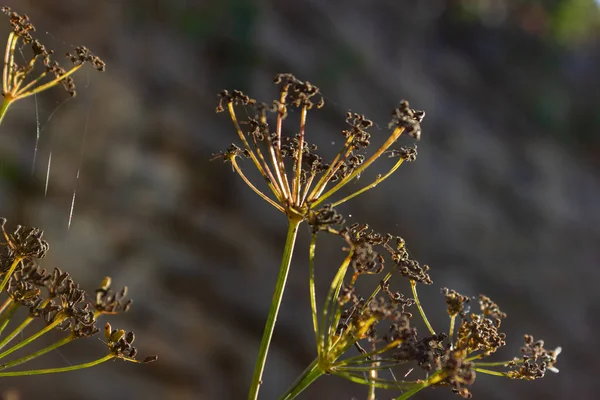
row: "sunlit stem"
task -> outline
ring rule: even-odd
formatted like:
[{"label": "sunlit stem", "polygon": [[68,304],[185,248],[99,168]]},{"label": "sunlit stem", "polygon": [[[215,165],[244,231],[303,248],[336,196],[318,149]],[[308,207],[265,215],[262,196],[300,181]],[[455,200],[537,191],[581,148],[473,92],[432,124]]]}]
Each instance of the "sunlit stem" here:
[{"label": "sunlit stem", "polygon": [[67,344],[72,341],[77,337],[72,334],[42,349],[28,355],[0,365],[0,370],[7,369],[26,362],[41,356],[47,353]]},{"label": "sunlit stem", "polygon": [[335,207],[363,193],[367,191],[376,187],[377,185],[385,180],[395,172],[400,166],[403,163],[404,159],[400,158],[396,163],[385,175],[381,175],[377,177],[375,181],[369,185],[368,185],[348,196],[331,204]]},{"label": "sunlit stem", "polygon": [[278,314],[281,304],[291,263],[299,225],[303,220],[297,217],[289,216],[288,226],[288,230],[279,273],[273,298],[261,342],[250,389],[248,396],[249,400],[256,400],[262,383],[262,378],[270,345]]},{"label": "sunlit stem", "polygon": [[8,297],[0,307],[0,315],[2,315],[7,308],[13,304],[13,301],[11,297]]},{"label": "sunlit stem", "polygon": [[18,37],[15,33],[11,31],[8,38],[7,43],[4,60],[3,77],[3,91],[5,95],[11,91],[10,84],[12,76],[13,61],[14,59],[13,57],[16,46],[17,40],[18,42]]},{"label": "sunlit stem", "polygon": [[[477,362],[473,364],[478,367],[482,366],[489,367],[506,367],[511,363],[520,364],[524,362],[524,360],[522,359],[517,359],[509,361],[491,362]],[[469,362],[469,359],[464,360]]]},{"label": "sunlit stem", "polygon": [[233,167],[238,174],[247,185],[256,193],[262,198],[270,204],[281,212],[285,213],[285,211],[280,205],[275,202],[270,198],[255,187],[247,178],[243,173],[239,167],[235,158],[236,157],[232,157],[231,160]]},{"label": "sunlit stem", "polygon": [[395,399],[397,400],[404,400],[408,399],[420,391],[428,387],[438,383],[442,381],[445,377],[441,369],[428,377],[424,382],[416,384],[410,389],[408,390],[400,396]]},{"label": "sunlit stem", "polygon": [[268,148],[270,156],[271,156],[272,164],[279,187],[281,191],[281,202],[285,199],[290,199],[289,188],[287,182],[287,178],[284,171],[283,160],[282,162],[280,152],[274,145],[269,144]]},{"label": "sunlit stem", "polygon": [[[253,140],[255,147],[257,157],[262,164],[266,175],[267,182],[272,182],[274,187],[277,191],[277,198],[281,203],[284,198],[280,188],[276,180],[269,167],[257,142],[255,137],[253,135]],[[267,139],[268,148],[270,148],[270,140],[267,136],[266,141]],[[275,164],[274,168],[277,172],[278,168]]]},{"label": "sunlit stem", "polygon": [[341,372],[335,374],[337,375],[351,381],[355,383],[371,386],[382,389],[401,389],[409,385],[405,382],[401,381],[392,381],[384,379],[378,378],[375,379],[371,378],[367,379],[362,376],[358,376],[354,374],[347,372]]},{"label": "sunlit stem", "polygon": [[36,87],[35,89],[25,91],[27,87],[28,89],[29,84],[27,85],[18,92],[17,97],[20,99],[28,97],[34,95],[50,88],[59,84],[63,80],[73,74],[82,67],[83,63],[75,66],[70,70],[63,74],[46,83]]},{"label": "sunlit stem", "polygon": [[316,207],[344,186],[363,172],[389,148],[394,143],[395,143],[404,130],[404,127],[397,127],[386,141],[372,156],[353,172],[342,180],[326,193],[319,196],[312,205]]},{"label": "sunlit stem", "polygon": [[295,178],[292,184],[292,196],[293,200],[298,207],[300,205],[301,191],[301,179],[302,165],[303,151],[305,136],[305,132],[307,113],[308,106],[303,104],[300,117],[300,127],[299,132],[298,147],[297,151],[298,151],[295,175]]},{"label": "sunlit stem", "polygon": [[270,149],[274,166],[276,166],[276,170],[277,176],[280,181],[280,184],[286,198],[292,201],[290,188],[285,170],[285,167],[281,153],[282,130],[283,122],[283,117],[286,113],[286,109],[284,104],[286,93],[282,92],[280,99],[280,103],[278,112],[276,132],[277,138],[277,146],[271,146]]},{"label": "sunlit stem", "polygon": [[456,316],[455,314],[450,316],[449,338],[450,348],[452,351],[453,347],[453,337],[455,325]]},{"label": "sunlit stem", "polygon": [[510,375],[506,372],[495,371],[486,369],[479,368],[476,367],[473,369],[477,372],[484,373],[490,375],[504,377],[506,377]]},{"label": "sunlit stem", "polygon": [[[20,305],[18,303],[11,303],[5,311],[4,310],[2,314],[0,317],[0,336],[4,330],[8,324],[9,324],[11,319],[14,314],[18,309]],[[8,299],[11,301],[12,302],[12,299]]]},{"label": "sunlit stem", "polygon": [[303,192],[300,198],[299,204],[305,204],[310,188],[311,185],[316,175],[315,171],[311,171],[310,175],[305,183],[303,190]]},{"label": "sunlit stem", "polygon": [[[331,179],[342,164],[342,161],[349,155],[352,150],[350,146],[354,138],[353,134],[347,138],[346,142],[342,148],[338,153],[325,172],[321,177],[310,194],[308,198],[313,199],[318,198],[319,196],[325,188],[327,183]],[[343,155],[343,159],[340,159]]]},{"label": "sunlit stem", "polygon": [[13,103],[14,99],[10,94],[5,94],[3,100],[2,98],[2,103],[0,106],[0,124],[2,124],[2,120],[3,121],[7,111],[8,111],[8,107]]},{"label": "sunlit stem", "polygon": [[[369,386],[369,388],[367,400],[376,400],[376,390],[375,381],[378,377],[378,371],[375,367],[369,371],[369,379],[374,382],[372,382]],[[372,365],[377,366],[377,362]]]},{"label": "sunlit stem", "polygon": [[0,377],[7,377],[26,376],[56,373],[74,371],[78,370],[92,367],[100,364],[110,360],[116,358],[117,356],[113,354],[109,354],[99,359],[86,363],[74,365],[66,367],[32,370],[25,371],[5,372],[0,372]]},{"label": "sunlit stem", "polygon": [[[381,364],[379,360],[375,364],[372,360],[367,363],[357,364],[353,364],[348,366],[340,367],[336,367],[332,368],[333,371],[340,372],[369,372],[373,370],[379,371],[382,370],[388,370],[398,364],[393,363]],[[379,379],[377,375],[371,378],[372,380]]]},{"label": "sunlit stem", "polygon": [[484,353],[480,353],[473,356],[466,358],[465,361],[472,361],[480,359],[484,357]]},{"label": "sunlit stem", "polygon": [[[7,350],[0,354],[0,359],[4,358],[10,354],[22,348],[50,331],[63,322],[65,318],[61,316],[57,316],[56,320],[42,329],[36,333],[23,340],[16,345]],[[11,334],[12,336],[11,341],[20,331],[15,334],[16,335]],[[23,327],[21,331],[25,328]]]},{"label": "sunlit stem", "polygon": [[21,93],[25,93],[25,92],[33,87],[41,81],[47,76],[47,72],[42,72],[37,78],[33,79],[23,87],[21,89],[20,86],[22,85],[23,81],[21,81],[18,85],[18,87],[15,83],[15,87],[13,89],[14,94],[15,92],[15,97],[19,97]]},{"label": "sunlit stem", "polygon": [[285,102],[287,95],[287,91],[282,89],[280,96],[279,104],[278,109],[278,113],[276,129],[277,141],[277,147],[280,151],[281,145],[283,119],[283,118],[287,111],[285,104]]},{"label": "sunlit stem", "polygon": [[374,298],[380,292],[382,284],[384,284],[388,282],[391,278],[392,274],[391,272],[388,272],[381,282],[381,284],[377,286],[365,302],[365,304],[363,307],[363,311]]},{"label": "sunlit stem", "polygon": [[0,293],[2,292],[7,284],[18,265],[24,258],[22,257],[18,257],[17,255],[13,261],[10,267],[6,273],[5,274],[1,283],[0,284]]},{"label": "sunlit stem", "polygon": [[[263,176],[266,176],[265,172],[263,168],[249,144],[237,120],[234,108],[232,102],[228,102],[228,110],[236,131],[240,139],[243,143],[245,148],[248,152],[252,160],[256,167]],[[277,198],[281,200],[282,198],[282,194],[280,190],[274,186],[274,182],[267,182],[270,188]]]},{"label": "sunlit stem", "polygon": [[[17,93],[24,82],[26,77],[30,71],[32,71],[34,67],[37,56],[34,56],[29,63],[28,67],[26,68],[24,72],[19,72],[14,74],[13,81],[13,85],[11,89],[12,94],[13,93]],[[46,73],[47,72],[45,72],[41,74],[45,77]]]},{"label": "sunlit stem", "polygon": [[296,397],[309,386],[318,378],[325,373],[319,368],[318,359],[315,359],[305,370],[298,378],[290,387],[285,394],[280,397],[280,400],[290,400]]},{"label": "sunlit stem", "polygon": [[320,344],[319,338],[318,313],[316,301],[315,278],[314,260],[315,258],[316,242],[317,234],[313,232],[311,239],[309,247],[309,286],[310,296],[311,310],[313,322],[313,327],[315,335],[316,342],[318,349],[316,350],[320,353]]},{"label": "sunlit stem", "polygon": [[[336,306],[338,303],[339,292],[348,268],[354,252],[352,248],[342,263],[332,282],[326,298],[324,307],[323,308],[321,326],[321,347],[325,354],[331,347],[331,338],[338,326],[332,326],[334,322],[330,320],[329,312],[335,314]],[[335,305],[332,307],[332,303]]]},{"label": "sunlit stem", "polygon": [[431,335],[435,335],[435,332],[427,318],[420,302],[417,292],[416,286],[417,282],[413,280],[410,280],[410,283],[415,302],[416,305],[421,315],[424,322],[428,329],[431,334]]},{"label": "sunlit stem", "polygon": [[340,361],[335,364],[335,368],[337,368],[352,364],[360,360],[364,360],[377,355],[381,354],[390,350],[402,344],[402,340],[398,339],[390,343],[384,347],[374,351],[364,354],[360,354]]}]

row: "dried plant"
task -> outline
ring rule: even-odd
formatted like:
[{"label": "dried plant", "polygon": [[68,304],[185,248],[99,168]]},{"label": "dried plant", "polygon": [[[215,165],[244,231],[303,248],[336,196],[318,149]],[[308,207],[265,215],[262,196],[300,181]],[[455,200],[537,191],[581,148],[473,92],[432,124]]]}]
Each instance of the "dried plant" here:
[{"label": "dried plant", "polygon": [[[52,58],[54,51],[48,48],[31,34],[36,31],[34,26],[27,15],[21,15],[5,6],[0,8],[1,12],[8,16],[11,27],[6,46],[4,61],[2,87],[3,102],[0,108],[0,123],[11,104],[18,100],[34,95],[51,88],[60,85],[72,96],[76,95],[75,84],[71,75],[88,63],[101,72],[105,70],[105,63],[84,46],[75,47],[74,54],[67,53],[66,57],[72,65],[67,70]],[[28,47],[31,51],[30,59],[25,59],[20,63],[14,55],[17,50],[21,51],[23,47]],[[41,69],[36,67],[41,63]]]},{"label": "dried plant", "polygon": [[[310,110],[323,107],[324,103],[319,88],[309,82],[300,81],[291,74],[278,74],[274,82],[280,86],[279,97],[270,104],[260,103],[239,91],[222,91],[216,112],[228,111],[236,131],[242,143],[242,148],[234,144],[216,157],[232,163],[233,168],[253,191],[279,211],[285,214],[288,220],[288,232],[272,306],[267,321],[252,382],[250,398],[257,398],[270,343],[286,283],[299,225],[310,218],[312,212],[351,182],[357,180],[364,171],[383,155],[398,159],[390,169],[362,188],[333,202],[330,206],[337,206],[375,187],[393,174],[404,161],[413,161],[416,157],[416,148],[403,147],[391,149],[404,131],[418,140],[422,131],[420,125],[425,112],[411,109],[405,100],[393,112],[393,118],[389,125],[391,132],[386,141],[371,156],[365,155],[370,145],[372,121],[357,113],[348,113],[346,117],[347,128],[341,131],[346,141],[331,162],[326,162],[317,152],[317,146],[309,143],[306,134],[307,115]],[[246,177],[238,162],[238,158],[249,158],[265,181],[272,196],[267,195]],[[299,109],[300,121],[297,134],[285,134],[283,125],[291,109]],[[248,120],[240,121],[235,111],[236,106],[244,106],[249,115]],[[270,124],[269,118],[273,114],[275,119],[273,129]]]},{"label": "dried plant", "polygon": [[[482,361],[506,344],[506,336],[499,331],[501,322],[507,316],[487,296],[479,295],[480,313],[469,312],[465,306],[471,299],[450,289],[442,288],[450,320],[448,332],[436,332],[427,318],[418,298],[417,284],[433,284],[428,272],[429,268],[411,258],[401,237],[376,233],[366,225],[357,224],[337,230],[322,220],[319,212],[311,222],[314,228],[309,253],[311,304],[317,349],[317,358],[281,398],[292,399],[323,374],[332,374],[369,387],[374,400],[376,388],[403,390],[403,394],[396,399],[406,399],[426,387],[445,386],[465,398],[471,398],[470,386],[474,383],[477,372],[516,379],[535,379],[543,377],[547,370],[558,372],[554,366],[561,349],[545,350],[543,341],[534,342],[532,336],[526,335],[521,357],[499,362]],[[317,233],[323,231],[334,234],[344,239],[346,256],[332,282],[321,312],[317,311],[314,276]],[[385,276],[368,297],[357,295],[356,282],[363,275],[382,275],[385,271]],[[407,279],[412,292],[412,298],[390,288],[392,276]],[[426,328],[426,335],[419,335],[410,308],[417,308]],[[398,376],[408,377],[415,367],[422,369],[427,376],[416,380],[397,380]],[[336,212],[328,207],[325,213],[330,215]],[[456,317],[460,318],[460,323],[455,330]]]},{"label": "dried plant", "polygon": [[[371,121],[362,115],[349,112],[346,117],[347,128],[341,131],[346,141],[331,162],[326,162],[317,152],[317,147],[308,142],[306,127],[308,111],[325,106],[319,87],[288,74],[278,74],[274,80],[280,87],[279,98],[270,104],[260,103],[239,91],[221,92],[217,112],[228,111],[242,146],[233,145],[215,157],[231,162],[233,169],[254,192],[287,217],[288,231],[274,297],[266,324],[249,393],[249,400],[257,399],[268,352],[289,270],[299,225],[305,221],[310,225],[312,234],[309,250],[310,296],[317,357],[281,398],[287,400],[294,398],[323,374],[334,374],[369,387],[369,399],[375,399],[375,389],[395,389],[404,392],[397,399],[406,399],[427,387],[445,386],[466,398],[471,398],[470,386],[474,383],[477,372],[517,379],[542,378],[547,370],[558,372],[554,367],[560,348],[547,351],[541,341],[536,342],[528,335],[520,358],[498,362],[481,361],[505,345],[505,335],[499,331],[502,319],[507,316],[488,297],[480,296],[480,313],[471,313],[464,307],[471,299],[452,290],[443,289],[450,319],[448,333],[437,333],[428,319],[418,297],[417,284],[433,284],[427,267],[411,258],[401,237],[377,233],[365,225],[344,226],[344,218],[334,208],[374,187],[392,175],[404,161],[415,161],[416,147],[393,147],[404,131],[418,141],[424,112],[411,109],[405,100],[393,111],[389,135],[382,146],[369,155]],[[323,232],[336,235],[344,239],[346,255],[332,282],[320,312],[317,306],[315,283],[315,260],[317,236]],[[384,154],[398,159],[392,167],[358,190],[337,200],[331,200],[343,187],[359,179],[362,173]],[[361,276],[384,274],[379,284],[368,297],[358,296],[356,282]],[[241,169],[240,159],[249,159],[264,180],[268,191],[261,190]],[[291,109],[299,110],[300,121],[297,133],[285,134],[284,123]],[[411,296],[390,289],[392,276],[407,279]],[[410,381],[398,380],[397,376],[408,376],[411,366],[420,368],[426,373],[425,377]],[[413,321],[412,308],[416,308],[427,330],[425,335],[419,335]],[[236,107],[245,107],[247,119],[240,121],[236,113]]]},{"label": "dried plant", "polygon": [[[133,345],[134,333],[113,329],[107,321],[103,329],[107,355],[86,363],[57,368],[12,370],[17,367],[76,340],[96,336],[101,330],[97,327],[101,316],[126,312],[132,303],[126,297],[126,287],[117,293],[111,289],[111,279],[106,277],[93,297],[79,287],[68,273],[56,268],[50,273],[39,265],[49,249],[49,245],[43,238],[43,231],[37,228],[18,226],[13,230],[6,230],[6,219],[0,217],[0,294],[7,296],[0,306],[0,377],[11,377],[66,372],[92,367],[110,360],[119,359],[135,363],[144,363],[156,360],[156,356],[146,357],[142,362],[136,359],[137,351]],[[1,11],[8,16],[12,28],[8,39],[4,61],[3,78],[3,101],[0,107],[0,123],[11,104],[18,100],[61,84],[71,96],[75,96],[75,85],[71,75],[88,62],[102,72],[106,64],[84,47],[75,47],[75,54],[66,54],[73,66],[67,70],[51,59],[53,53],[31,35],[36,30],[26,15],[21,15],[4,6]],[[34,342],[52,330],[63,332],[61,339],[47,346],[16,357],[9,357],[18,350],[31,348]],[[21,63],[16,61],[15,52],[21,53],[26,45],[31,48],[32,58]],[[28,327],[38,320],[43,327],[29,336],[24,335]],[[27,310],[26,317],[19,322],[15,320],[20,318],[19,310]],[[16,325],[8,334],[2,334],[10,325]],[[35,70],[39,60],[43,66],[41,71]]]},{"label": "dried plant", "polygon": [[[91,296],[77,285],[68,273],[56,268],[50,274],[38,264],[49,249],[49,245],[43,238],[43,232],[37,228],[18,226],[12,231],[5,230],[6,219],[0,219],[0,227],[4,240],[0,249],[0,293],[4,293],[8,296],[0,308],[0,372],[0,377],[32,375],[71,371],[91,367],[113,359],[120,359],[136,363],[143,363],[156,360],[156,356],[147,357],[143,362],[136,359],[137,351],[133,346],[134,334],[123,330],[113,330],[108,321],[103,328],[108,352],[104,357],[86,363],[64,367],[34,370],[4,371],[32,360],[78,339],[92,337],[99,333],[97,326],[99,318],[106,314],[114,314],[127,311],[132,301],[126,298],[126,287],[116,293],[110,288],[111,278],[105,278],[96,292],[96,296]],[[65,331],[66,335],[56,342],[41,349],[8,361],[3,361],[14,352],[30,345],[38,339],[52,330]],[[42,321],[44,327],[5,350],[7,346],[23,333],[28,326],[36,320]],[[27,316],[8,334],[2,335],[7,326],[14,321],[16,312],[21,309],[27,310]]]}]

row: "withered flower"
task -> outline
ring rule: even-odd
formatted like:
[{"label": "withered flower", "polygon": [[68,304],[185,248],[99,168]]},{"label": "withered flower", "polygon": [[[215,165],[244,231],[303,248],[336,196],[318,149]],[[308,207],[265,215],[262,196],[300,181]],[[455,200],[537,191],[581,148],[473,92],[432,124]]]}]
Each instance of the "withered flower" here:
[{"label": "withered flower", "polygon": [[[69,68],[65,68],[52,58],[54,51],[49,49],[33,36],[35,28],[27,15],[22,15],[14,11],[9,7],[5,6],[0,8],[1,12],[9,18],[11,29],[8,39],[5,52],[2,83],[2,94],[4,99],[0,108],[0,122],[9,106],[16,101],[36,94],[60,84],[72,96],[76,96],[75,83],[71,76],[86,63],[91,64],[97,71],[104,71],[106,67],[105,63],[98,57],[92,54],[88,48],[81,46],[74,47],[74,53],[67,53],[66,57],[73,65]],[[16,60],[15,51],[24,46],[31,48],[30,59],[20,63]],[[40,63],[42,68],[37,67]]]},{"label": "withered flower", "polygon": [[[383,154],[399,159],[392,168],[369,184],[351,194],[336,201],[331,205],[336,206],[374,187],[387,178],[405,161],[413,161],[416,157],[416,149],[403,147],[398,149],[390,149],[404,131],[416,139],[420,139],[421,131],[420,125],[425,112],[411,109],[406,101],[401,102],[400,106],[394,110],[390,125],[391,133],[383,145],[370,156],[365,152],[371,143],[371,135],[368,131],[374,123],[362,115],[349,112],[346,116],[347,129],[342,130],[345,143],[331,162],[326,162],[317,152],[317,146],[309,143],[306,130],[308,111],[324,106],[324,100],[318,87],[309,82],[302,82],[290,73],[276,75],[274,82],[280,86],[279,99],[270,104],[260,103],[239,91],[223,91],[216,112],[228,111],[242,144],[242,148],[233,145],[219,156],[229,162],[249,187],[274,207],[291,218],[303,220],[308,219],[310,210],[314,210],[350,182],[355,180]],[[264,179],[272,194],[268,195],[261,191],[243,173],[238,161],[241,157],[250,159]],[[284,122],[292,109],[299,109],[300,121],[297,133],[291,134],[284,132]],[[247,120],[239,121],[235,110],[237,106],[243,106],[250,114]],[[268,119],[273,113],[276,117],[273,127]]]}]

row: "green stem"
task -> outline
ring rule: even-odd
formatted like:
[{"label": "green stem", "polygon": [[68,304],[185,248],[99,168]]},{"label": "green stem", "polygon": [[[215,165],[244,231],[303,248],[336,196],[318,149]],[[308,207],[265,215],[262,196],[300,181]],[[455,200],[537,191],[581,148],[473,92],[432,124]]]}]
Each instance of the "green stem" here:
[{"label": "green stem", "polygon": [[4,330],[9,323],[11,319],[14,314],[18,309],[20,305],[17,303],[12,303],[7,309],[3,311],[0,317],[0,335]]},{"label": "green stem", "polygon": [[411,397],[415,394],[424,389],[432,385],[436,384],[440,382],[445,378],[441,371],[438,371],[430,375],[428,379],[423,382],[424,383],[417,384],[394,400],[405,400]]},{"label": "green stem", "polygon": [[341,204],[365,192],[374,188],[394,173],[400,166],[404,161],[403,157],[396,162],[396,163],[386,174],[382,176],[378,176],[375,181],[359,190],[353,193],[342,199],[332,203],[331,207],[336,207]]},{"label": "green stem", "polygon": [[290,267],[299,225],[303,221],[297,217],[290,217],[289,219],[287,236],[283,253],[282,260],[274,294],[273,299],[265,327],[254,372],[252,381],[248,397],[251,400],[257,399],[261,384],[267,356],[274,329],[281,303]]},{"label": "green stem", "polygon": [[16,328],[6,337],[1,341],[0,342],[0,349],[4,348],[7,344],[17,336],[32,322],[34,318],[32,317],[28,317]]},{"label": "green stem", "polygon": [[484,373],[490,375],[504,377],[508,376],[508,373],[504,372],[490,370],[488,369],[479,368],[475,368],[473,369],[477,372]]},{"label": "green stem", "polygon": [[328,353],[332,346],[331,336],[335,335],[337,327],[336,316],[336,310],[339,309],[339,304],[338,300],[339,292],[354,252],[352,248],[342,263],[332,282],[323,308],[320,333],[321,347],[323,354]]},{"label": "green stem", "polygon": [[318,378],[325,373],[319,368],[318,363],[318,359],[315,359],[304,371],[280,399],[283,400],[290,400],[295,398]]},{"label": "green stem", "polygon": [[[476,362],[473,364],[477,367],[484,366],[489,367],[493,367],[497,366],[502,367],[506,367],[512,362],[513,362],[517,364],[523,363],[523,359],[519,359],[517,360],[506,361],[494,362]],[[470,359],[466,359],[465,361],[470,361]]]},{"label": "green stem", "polygon": [[0,124],[2,123],[4,116],[6,113],[9,107],[12,103],[13,102],[13,98],[5,95],[1,105],[0,106]]},{"label": "green stem", "polygon": [[425,314],[418,297],[416,286],[416,281],[412,280],[411,279],[410,283],[415,302],[416,305],[421,315],[423,320],[429,331],[431,335],[435,335],[436,334]]},{"label": "green stem", "polygon": [[[3,291],[10,278],[18,265],[23,259],[23,257],[15,257],[10,267],[5,274],[3,279],[1,283],[0,284],[0,293]],[[4,105],[4,101],[1,107],[0,105],[0,121],[1,123],[2,116],[2,112]],[[6,111],[4,108],[4,112]]]},{"label": "green stem", "polygon": [[455,328],[455,325],[456,315],[451,315],[450,317],[449,336],[450,349],[452,350],[453,348],[453,336]]},{"label": "green stem", "polygon": [[[4,358],[15,351],[16,351],[29,344],[48,332],[53,329],[64,321],[64,317],[63,319],[59,315],[54,322],[53,322],[36,333],[18,343],[18,344],[14,346],[0,354],[0,359]],[[16,334],[11,337],[17,336]]]},{"label": "green stem", "polygon": [[[358,176],[359,176],[391,146],[398,138],[405,129],[402,127],[397,127],[383,145],[367,160],[349,175],[344,178],[325,194],[317,193],[313,199],[315,200],[311,206],[316,208],[320,204],[333,194],[335,193],[349,182]],[[324,190],[324,186],[321,190]]]},{"label": "green stem", "polygon": [[0,365],[0,370],[10,368],[15,366],[29,361],[43,355],[64,345],[67,344],[76,338],[74,335],[69,335],[61,340],[54,343],[34,353],[28,355]]},{"label": "green stem", "polygon": [[318,354],[322,353],[321,352],[320,345],[320,336],[318,322],[318,311],[316,303],[315,275],[314,270],[314,260],[315,256],[316,240],[317,235],[315,232],[312,236],[309,248],[309,286],[310,296],[311,310],[313,322],[313,327],[315,335],[316,340],[316,344],[318,348]]},{"label": "green stem", "polygon": [[[369,386],[368,395],[367,399],[370,400],[376,400],[376,386],[373,381]],[[369,372],[369,377],[374,380],[378,377],[378,371],[375,369],[371,369]]]},{"label": "green stem", "polygon": [[5,377],[26,376],[46,374],[73,371],[92,367],[115,358],[116,357],[113,353],[106,356],[96,360],[90,362],[66,367],[45,369],[31,370],[24,371],[6,372],[0,372],[0,377]]}]

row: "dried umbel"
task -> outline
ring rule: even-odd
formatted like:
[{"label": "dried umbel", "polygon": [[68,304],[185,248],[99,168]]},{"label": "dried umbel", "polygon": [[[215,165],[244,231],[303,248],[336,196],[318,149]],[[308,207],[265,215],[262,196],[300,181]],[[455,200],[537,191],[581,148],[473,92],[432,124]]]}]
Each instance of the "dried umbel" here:
[{"label": "dried umbel", "polygon": [[[0,11],[8,17],[11,27],[5,51],[2,84],[3,103],[0,109],[0,122],[10,105],[16,101],[41,92],[56,86],[61,85],[71,96],[75,96],[76,92],[75,83],[71,76],[85,64],[91,64],[97,71],[104,71],[106,67],[104,62],[87,48],[83,46],[75,47],[73,53],[67,53],[66,58],[72,65],[66,68],[53,59],[54,51],[48,48],[33,36],[35,29],[28,16],[19,14],[9,7],[5,6],[0,8]],[[22,50],[23,47],[30,47],[30,53],[26,56],[31,58],[23,60],[14,53],[25,54]]]},{"label": "dried umbel", "polygon": [[[372,182],[351,194],[333,202],[334,207],[374,187],[387,178],[405,161],[415,161],[417,148],[392,148],[402,133],[406,132],[415,139],[419,139],[421,134],[420,124],[425,112],[411,109],[405,100],[393,112],[389,127],[392,131],[382,146],[369,155],[368,150],[371,144],[371,135],[368,131],[374,124],[363,115],[349,112],[346,116],[347,128],[342,130],[344,144],[330,163],[326,161],[318,154],[316,145],[310,144],[307,133],[307,118],[309,111],[325,106],[319,88],[309,82],[301,81],[288,72],[275,76],[275,83],[279,85],[279,98],[270,104],[260,103],[239,91],[222,91],[217,112],[228,111],[243,147],[232,145],[218,156],[232,163],[234,169],[252,190],[274,207],[291,218],[307,219],[311,210],[315,209],[349,183],[355,180],[380,157],[385,154],[398,160],[391,168]],[[263,177],[272,195],[267,195],[246,177],[238,162],[238,158],[249,158]],[[300,119],[299,125],[293,133],[283,127],[291,109],[299,110]],[[240,121],[236,113],[236,106],[244,106],[249,114],[248,120]],[[275,121],[269,121],[272,114]]]},{"label": "dried umbel", "polygon": [[[480,313],[470,312],[466,306],[472,299],[453,290],[442,288],[450,320],[448,333],[435,331],[425,315],[417,294],[417,284],[433,284],[426,266],[422,266],[410,257],[403,239],[389,234],[379,234],[366,225],[355,224],[348,227],[336,228],[339,221],[333,208],[327,207],[312,218],[313,234],[310,246],[310,274],[311,304],[315,337],[317,345],[317,358],[282,398],[292,399],[322,374],[334,374],[356,383],[367,385],[372,389],[398,389],[404,392],[398,399],[406,399],[426,387],[445,386],[465,398],[471,398],[470,386],[475,382],[477,372],[516,379],[535,379],[543,377],[547,369],[556,372],[555,363],[561,348],[550,351],[545,349],[543,341],[535,341],[531,336],[525,335],[526,345],[521,349],[522,357],[500,362],[488,362],[486,359],[506,344],[506,335],[499,331],[502,320],[507,316],[488,296],[479,295]],[[317,308],[314,272],[317,235],[323,232],[339,235],[344,241],[346,254],[331,284],[321,312]],[[366,297],[358,294],[357,283],[365,275],[383,275],[379,285]],[[408,279],[413,297],[391,289],[392,277]],[[424,335],[419,333],[411,311],[413,307],[417,308],[427,329]],[[458,328],[455,327],[455,318],[459,318]],[[336,222],[329,225],[326,220]],[[423,373],[414,370],[419,367]]]},{"label": "dried umbel", "polygon": [[[351,199],[375,187],[393,174],[404,161],[415,161],[417,148],[395,146],[401,134],[405,131],[417,141],[420,137],[424,112],[411,109],[406,101],[401,102],[399,107],[393,111],[389,127],[391,131],[382,145],[370,153],[372,122],[362,115],[350,112],[346,114],[346,128],[341,131],[344,144],[331,161],[325,161],[317,151],[317,146],[309,142],[307,127],[308,113],[325,105],[319,88],[311,83],[302,81],[287,72],[276,76],[274,81],[279,87],[279,98],[268,104],[258,102],[238,90],[221,92],[217,112],[228,111],[242,146],[233,144],[225,151],[215,156],[231,163],[233,168],[250,188],[271,205],[286,215],[288,222],[288,232],[279,274],[257,361],[249,398],[257,399],[269,346],[285,286],[295,243],[298,227],[304,221],[321,221],[313,226],[313,230],[319,230],[318,224],[341,223],[343,218],[320,207],[350,183],[354,182],[377,160],[384,155],[397,159],[393,166],[368,184],[348,195],[343,196],[329,205],[330,209]],[[270,194],[265,193],[247,177],[238,161],[243,158],[249,159],[265,181]],[[371,271],[377,260],[371,260],[368,253],[357,251],[353,266]],[[299,118],[299,124],[293,131],[284,126],[291,111],[296,111]],[[409,262],[403,267],[404,274],[416,274],[420,267]],[[242,107],[247,118],[240,120],[236,111]],[[425,279],[425,273],[416,279]]]},{"label": "dried umbel", "polygon": [[[6,219],[0,219],[0,224],[5,241],[0,248],[0,275],[2,282],[0,293],[8,295],[0,308],[0,377],[31,375],[70,371],[94,366],[106,361],[117,358],[132,362],[141,363],[135,359],[137,352],[132,346],[134,335],[123,331],[113,331],[108,322],[105,327],[107,355],[91,362],[67,367],[38,370],[4,371],[43,355],[67,344],[74,340],[93,336],[98,333],[97,323],[100,316],[106,314],[113,314],[128,311],[131,301],[125,299],[126,289],[116,292],[110,289],[110,278],[105,278],[97,290],[93,302],[87,293],[76,284],[68,273],[56,268],[50,273],[39,266],[39,260],[44,257],[49,248],[48,243],[42,239],[43,233],[40,229],[18,226],[12,231],[6,231]],[[52,330],[63,331],[67,333],[62,339],[44,348],[10,360],[5,360],[16,351],[29,346],[39,338]],[[28,316],[9,333],[3,336],[4,331],[13,320],[16,311],[22,308],[28,309]],[[22,336],[28,326],[36,320],[43,321],[44,328],[8,347],[16,339]],[[148,357],[143,362],[153,361],[157,357]]]}]

